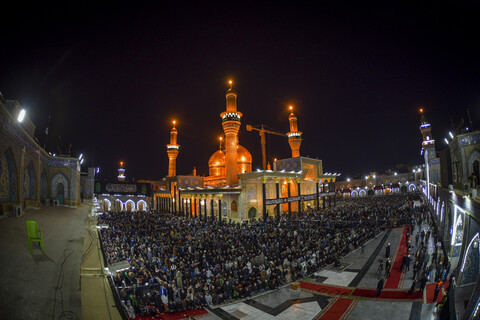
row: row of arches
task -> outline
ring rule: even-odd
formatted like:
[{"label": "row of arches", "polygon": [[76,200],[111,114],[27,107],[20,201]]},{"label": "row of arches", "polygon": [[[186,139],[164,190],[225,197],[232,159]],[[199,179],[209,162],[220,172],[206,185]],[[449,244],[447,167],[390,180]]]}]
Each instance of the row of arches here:
[{"label": "row of arches", "polygon": [[64,204],[65,200],[69,200],[69,181],[63,173],[59,172],[54,175],[50,181],[50,188],[48,188],[48,177],[46,167],[42,171],[38,182],[37,175],[33,160],[26,165],[23,176],[19,180],[18,167],[11,147],[9,148],[0,155],[0,202],[9,202],[18,203],[20,199],[19,195],[22,195],[24,200],[30,201],[49,199],[48,194],[48,189],[50,189],[50,199],[54,199],[58,200],[59,204]]},{"label": "row of arches", "polygon": [[114,211],[119,212],[124,211],[128,212],[141,211],[146,211],[148,208],[147,204],[145,200],[140,200],[135,204],[134,200],[129,199],[124,202],[123,202],[119,199],[115,199],[115,200],[113,204],[112,203],[109,199],[106,198],[102,200],[104,201],[103,206],[104,211]]},{"label": "row of arches", "polygon": [[401,193],[412,192],[416,190],[417,190],[417,186],[413,183],[411,183],[408,187],[405,185],[400,186],[400,188],[388,188],[375,190],[373,189],[356,189],[352,190],[348,193],[344,193],[344,197],[361,197],[387,194],[401,192]]}]

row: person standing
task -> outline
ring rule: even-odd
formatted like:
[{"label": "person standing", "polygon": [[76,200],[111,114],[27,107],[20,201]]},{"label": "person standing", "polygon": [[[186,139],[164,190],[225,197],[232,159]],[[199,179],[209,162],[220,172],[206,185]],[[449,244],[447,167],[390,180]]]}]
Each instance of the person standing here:
[{"label": "person standing", "polygon": [[378,267],[378,277],[381,277],[383,272],[383,260],[380,260],[380,263]]},{"label": "person standing", "polygon": [[419,263],[418,259],[417,259],[414,264],[413,269],[413,278],[411,279],[415,279],[419,269]]},{"label": "person standing", "polygon": [[406,271],[409,271],[410,264],[411,260],[410,255],[406,255],[405,258],[405,265]]},{"label": "person standing", "polygon": [[385,258],[389,258],[390,254],[390,243],[388,243],[388,245],[386,247],[385,254]]},{"label": "person standing", "polygon": [[409,289],[408,294],[413,294],[415,290],[417,284],[417,280],[413,280],[410,290]]},{"label": "person standing", "polygon": [[378,282],[377,287],[377,292],[376,297],[380,296],[382,290],[384,285],[384,279],[382,276]]},{"label": "person standing", "polygon": [[435,288],[434,295],[432,302],[436,301],[438,297],[438,295],[442,285],[442,282],[438,282]]},{"label": "person standing", "polygon": [[387,259],[385,265],[385,276],[387,279],[390,275],[391,267],[392,267],[390,259]]},{"label": "person standing", "polygon": [[421,281],[420,279],[420,290],[418,291],[418,295],[424,294],[423,293],[427,282],[427,278],[425,274],[422,277]]}]

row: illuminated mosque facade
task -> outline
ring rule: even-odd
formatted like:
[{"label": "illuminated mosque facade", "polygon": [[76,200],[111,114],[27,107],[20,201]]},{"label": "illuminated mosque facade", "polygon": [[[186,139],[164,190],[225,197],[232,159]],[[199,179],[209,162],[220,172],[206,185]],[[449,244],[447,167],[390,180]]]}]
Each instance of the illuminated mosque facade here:
[{"label": "illuminated mosque facade", "polygon": [[232,85],[232,81],[228,81],[230,85],[226,93],[226,109],[220,115],[225,138],[220,140],[219,149],[212,154],[208,161],[209,175],[205,177],[196,175],[196,169],[190,175],[176,175],[176,162],[180,149],[177,139],[178,132],[174,120],[170,135],[170,143],[166,145],[169,162],[168,175],[162,188],[157,188],[153,196],[153,205],[155,209],[171,212],[178,212],[189,217],[239,220],[254,219],[271,219],[303,210],[335,205],[335,190],[334,183],[338,174],[324,174],[321,160],[303,157],[299,154],[302,141],[302,132],[298,131],[297,119],[291,106],[289,118],[290,130],[286,135],[292,152],[292,158],[275,160],[272,169],[252,171],[252,154],[239,143],[238,134],[241,124],[242,113],[237,109],[237,94]]}]

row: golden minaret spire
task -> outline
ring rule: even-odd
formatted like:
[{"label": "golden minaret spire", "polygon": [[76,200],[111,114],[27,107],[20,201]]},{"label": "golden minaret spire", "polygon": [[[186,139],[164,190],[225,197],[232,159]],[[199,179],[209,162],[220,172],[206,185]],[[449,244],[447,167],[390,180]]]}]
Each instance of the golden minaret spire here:
[{"label": "golden minaret spire", "polygon": [[297,119],[293,112],[293,106],[289,106],[290,112],[289,118],[290,128],[290,132],[287,133],[289,145],[290,145],[292,152],[292,157],[299,157],[300,155],[300,148],[302,140],[302,132],[298,131],[297,123]]},{"label": "golden minaret spire", "polygon": [[169,160],[168,176],[176,176],[176,159],[178,155],[180,146],[177,143],[177,130],[175,126],[176,125],[176,121],[174,119],[173,124],[173,128],[171,129],[170,136],[170,144],[167,145],[167,152]]},{"label": "golden minaret spire", "polygon": [[243,114],[237,111],[237,95],[233,87],[233,81],[229,79],[229,88],[226,93],[226,111],[221,113],[220,116],[222,119],[222,125],[225,135],[225,148],[226,170],[226,184],[229,186],[235,186],[238,184],[237,167],[238,153],[237,155],[238,138],[238,134],[241,124],[240,120]]}]

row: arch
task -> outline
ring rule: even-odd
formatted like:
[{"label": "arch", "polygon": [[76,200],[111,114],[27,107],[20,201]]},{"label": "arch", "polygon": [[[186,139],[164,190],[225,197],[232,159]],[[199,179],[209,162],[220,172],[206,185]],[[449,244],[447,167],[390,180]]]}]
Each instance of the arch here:
[{"label": "arch", "polygon": [[226,201],[222,201],[222,206],[221,211],[222,209],[222,214],[223,216],[227,216],[227,203]]},{"label": "arch", "polygon": [[143,200],[139,200],[137,203],[137,210],[140,211],[146,211],[147,209],[147,203]]},{"label": "arch", "polygon": [[371,189],[370,188],[367,192],[368,197],[369,196],[373,196],[374,195],[374,191]]},{"label": "arch", "polygon": [[257,211],[255,207],[251,207],[248,212],[248,219],[255,219],[257,216]]},{"label": "arch", "polygon": [[28,164],[28,165],[25,171],[24,176],[24,183],[23,187],[24,187],[23,193],[25,201],[26,200],[32,200],[36,199],[36,177],[35,172],[32,161]]},{"label": "arch", "polygon": [[48,190],[47,177],[46,169],[45,168],[42,172],[41,177],[41,186],[40,197],[41,199],[45,199],[48,197],[47,190]]},{"label": "arch", "polygon": [[473,172],[472,172],[475,177],[475,181],[474,182],[472,178],[472,188],[478,188],[480,176],[480,171],[479,166],[480,168],[480,162],[479,160],[475,160],[474,162],[473,160]]},{"label": "arch", "polygon": [[[477,168],[477,172],[478,170],[478,166],[480,163],[480,152],[479,152],[476,150],[472,152],[468,158],[468,177],[470,177],[474,172],[475,168],[474,166],[476,162]],[[477,179],[479,179],[478,172],[474,174],[476,174]]]},{"label": "arch", "polygon": [[478,231],[470,241],[464,254],[461,264],[459,280],[459,284],[464,285],[471,283],[475,283],[477,279],[479,272],[479,266],[480,254],[479,247],[480,235]]},{"label": "arch", "polygon": [[456,204],[454,204],[454,215],[453,230],[451,240],[452,251],[451,256],[456,257],[460,255],[463,240],[464,226],[463,215],[466,214],[464,210]]},{"label": "arch", "polygon": [[408,188],[409,191],[412,192],[416,190],[416,185],[413,183],[411,183]]},{"label": "arch", "polygon": [[406,185],[402,185],[400,188],[400,192],[402,193],[406,193],[407,191],[407,186]]},{"label": "arch", "polygon": [[351,195],[351,197],[358,197],[358,191],[356,190],[352,190]]},{"label": "arch", "polygon": [[238,210],[238,206],[236,201],[234,200],[232,200],[231,205],[231,211],[233,212],[237,212]]},{"label": "arch", "polygon": [[116,199],[115,202],[115,210],[116,212],[120,212],[123,211],[123,204],[121,200],[120,199]]},{"label": "arch", "polygon": [[104,210],[102,211],[107,212],[111,210],[111,207],[112,205],[110,200],[105,198],[103,201],[104,201],[104,207],[103,205],[104,209],[103,207]]},{"label": "arch", "polygon": [[127,212],[131,212],[136,210],[135,207],[135,202],[130,199],[128,199],[125,203],[125,209]]},{"label": "arch", "polygon": [[9,148],[0,156],[0,202],[17,202],[18,198],[18,194],[17,192],[18,188],[17,175],[17,169],[13,152],[11,148]]},{"label": "arch", "polygon": [[[58,200],[62,204],[63,200],[69,200],[69,183],[67,178],[61,173],[58,173],[52,178],[51,183],[51,197]],[[64,192],[59,195],[59,190],[61,190]],[[61,195],[63,195],[63,199],[62,197]]]},{"label": "arch", "polygon": [[363,189],[362,188],[359,192],[359,197],[365,197],[366,195],[366,191]]}]

